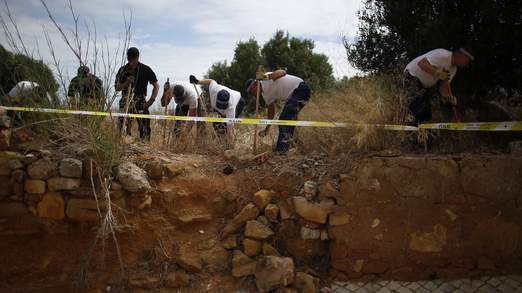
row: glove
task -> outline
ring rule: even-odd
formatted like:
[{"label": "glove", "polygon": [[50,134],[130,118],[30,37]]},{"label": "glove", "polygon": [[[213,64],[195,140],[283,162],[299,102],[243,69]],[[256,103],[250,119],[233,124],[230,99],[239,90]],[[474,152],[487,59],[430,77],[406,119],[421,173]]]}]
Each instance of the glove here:
[{"label": "glove", "polygon": [[152,98],[148,100],[145,104],[145,108],[147,109],[151,107],[155,101],[155,99],[152,99]]},{"label": "glove", "polygon": [[436,77],[441,80],[444,81],[449,80],[449,72],[448,72],[443,69],[438,69],[436,72]]},{"label": "glove", "polygon": [[199,84],[199,80],[193,75],[190,75],[189,78],[190,83],[193,84]]}]

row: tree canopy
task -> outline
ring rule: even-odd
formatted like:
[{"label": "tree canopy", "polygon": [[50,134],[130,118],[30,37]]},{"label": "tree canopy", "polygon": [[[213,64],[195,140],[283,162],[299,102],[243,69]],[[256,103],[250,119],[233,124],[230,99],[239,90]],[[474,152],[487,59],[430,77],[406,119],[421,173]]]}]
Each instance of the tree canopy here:
[{"label": "tree canopy", "polygon": [[57,99],[57,91],[59,86],[55,79],[51,69],[43,62],[24,55],[10,52],[0,45],[0,66],[0,76],[3,76],[0,80],[1,95],[7,94],[18,82],[26,80],[35,82],[42,86],[51,96],[56,103]]},{"label": "tree canopy", "polygon": [[419,1],[397,0],[365,0],[364,6],[359,12],[359,33],[354,41],[349,40],[345,42],[349,61],[357,68],[365,72],[380,73],[401,70],[406,63],[417,56],[436,48],[456,49],[464,45],[476,55],[476,60],[466,72],[466,79],[457,74],[459,87],[469,93],[485,92],[489,89],[501,87],[512,92],[522,90],[522,35],[522,2],[513,0],[480,0],[476,1],[456,0],[433,0]]},{"label": "tree canopy", "polygon": [[[289,34],[282,31],[277,31],[273,37],[261,48],[257,41],[253,38],[243,42],[239,42],[235,48],[233,60],[229,64],[225,61],[214,63],[207,73],[207,77],[213,79],[222,84],[239,91],[245,96],[244,84],[247,79],[255,77],[255,72],[260,64],[267,70],[286,69],[288,73],[302,78],[309,82],[312,88],[317,89],[330,87],[334,83],[333,70],[328,61],[328,57],[323,54],[314,53],[313,50],[315,46],[313,40],[290,37]],[[248,101],[247,110],[251,108],[252,100]]]}]

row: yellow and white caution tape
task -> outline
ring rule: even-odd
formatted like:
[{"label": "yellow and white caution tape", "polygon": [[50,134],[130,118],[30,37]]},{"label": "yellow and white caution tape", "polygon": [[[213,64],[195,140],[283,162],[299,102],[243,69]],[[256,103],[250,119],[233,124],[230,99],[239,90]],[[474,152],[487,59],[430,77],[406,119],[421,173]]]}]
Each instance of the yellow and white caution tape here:
[{"label": "yellow and white caution tape", "polygon": [[423,124],[419,125],[419,128],[424,129],[438,129],[442,130],[465,131],[522,131],[522,121],[512,121],[510,122],[484,122],[462,123],[443,123]]},{"label": "yellow and white caution tape", "polygon": [[0,106],[0,108],[8,111],[31,112],[93,116],[140,118],[160,120],[169,120],[199,122],[226,123],[253,125],[269,125],[330,128],[352,128],[371,127],[380,128],[393,131],[417,131],[420,129],[433,129],[457,131],[522,131],[522,121],[500,122],[481,122],[459,123],[443,123],[421,124],[418,127],[405,125],[383,124],[364,124],[337,122],[311,121],[277,120],[246,118],[229,118],[207,117],[176,116],[170,115],[141,114],[91,111],[70,110],[64,109],[32,108],[26,107],[14,107]]},{"label": "yellow and white caution tape", "polygon": [[168,115],[144,114],[139,114],[91,111],[72,110],[60,109],[37,108],[19,107],[8,107],[0,106],[2,108],[9,111],[46,113],[75,115],[94,116],[140,118],[162,120],[172,120],[198,122],[228,123],[252,125],[270,125],[289,126],[312,127],[339,128],[343,128],[374,127],[397,131],[418,131],[417,127],[401,125],[375,124],[370,125],[366,124],[346,123],[333,122],[311,121],[279,120],[258,119],[248,118],[229,118],[207,117],[178,116]]}]

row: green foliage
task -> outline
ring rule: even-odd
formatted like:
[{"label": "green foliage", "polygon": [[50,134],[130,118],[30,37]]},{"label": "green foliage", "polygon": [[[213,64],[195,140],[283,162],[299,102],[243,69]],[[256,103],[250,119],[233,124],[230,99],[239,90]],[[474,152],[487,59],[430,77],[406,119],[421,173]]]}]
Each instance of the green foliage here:
[{"label": "green foliage", "polygon": [[1,45],[0,46],[0,67],[0,77],[1,75],[0,84],[1,94],[3,95],[7,93],[19,82],[24,80],[36,82],[44,88],[50,95],[54,104],[58,103],[57,91],[59,87],[50,68],[40,60],[36,60],[22,54],[15,54],[8,51]]},{"label": "green foliage", "polygon": [[[327,56],[313,52],[315,45],[313,41],[308,39],[291,38],[288,33],[281,31],[277,31],[275,35],[264,45],[262,49],[256,40],[252,38],[245,42],[239,42],[236,47],[234,53],[234,57],[229,66],[226,61],[214,63],[205,76],[214,80],[233,89],[240,91],[244,97],[247,97],[244,87],[245,80],[254,77],[258,66],[261,65],[267,70],[286,69],[288,73],[302,78],[309,82],[313,89],[322,89],[330,87],[334,84],[333,70],[331,65],[329,64]],[[247,101],[246,111],[252,111],[255,101],[250,97]]]},{"label": "green foliage", "polygon": [[435,48],[453,49],[463,45],[472,50],[477,59],[466,73],[464,78],[459,74],[456,83],[463,92],[482,94],[488,89],[496,87],[503,87],[510,91],[521,90],[522,66],[522,31],[520,15],[522,15],[522,2],[506,0],[483,0],[477,1],[455,0],[435,0],[419,1],[397,0],[366,0],[364,7],[359,13],[359,35],[354,42],[346,41],[349,61],[357,68],[366,72],[379,73],[388,72],[404,65],[415,57]]},{"label": "green foliage", "polygon": [[313,89],[323,89],[332,86],[334,81],[332,67],[328,61],[328,57],[323,54],[318,54],[313,52],[315,45],[313,41],[309,39],[301,39],[289,36],[289,34],[282,31],[277,31],[275,35],[265,44],[262,50],[262,54],[266,67],[272,70],[284,68],[290,73],[294,75],[299,76],[307,80]]}]

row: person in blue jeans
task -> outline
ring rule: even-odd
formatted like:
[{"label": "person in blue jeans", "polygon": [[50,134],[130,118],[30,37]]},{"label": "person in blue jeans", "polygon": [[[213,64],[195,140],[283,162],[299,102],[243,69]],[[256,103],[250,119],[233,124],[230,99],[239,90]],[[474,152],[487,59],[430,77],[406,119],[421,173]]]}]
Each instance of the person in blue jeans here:
[{"label": "person in blue jeans", "polygon": [[[258,85],[260,88],[260,92],[268,107],[268,119],[273,119],[275,115],[275,102],[280,101],[287,101],[278,120],[297,120],[299,113],[310,99],[311,94],[311,90],[308,84],[298,77],[288,74],[282,69],[266,74],[266,80],[258,81],[249,78],[245,84],[247,93],[254,96],[256,95]],[[279,126],[279,133],[276,148],[276,152],[285,153],[290,149],[293,139],[295,128],[294,126]],[[262,137],[267,135],[270,129],[270,125],[267,125],[265,129],[258,134]]]}]

